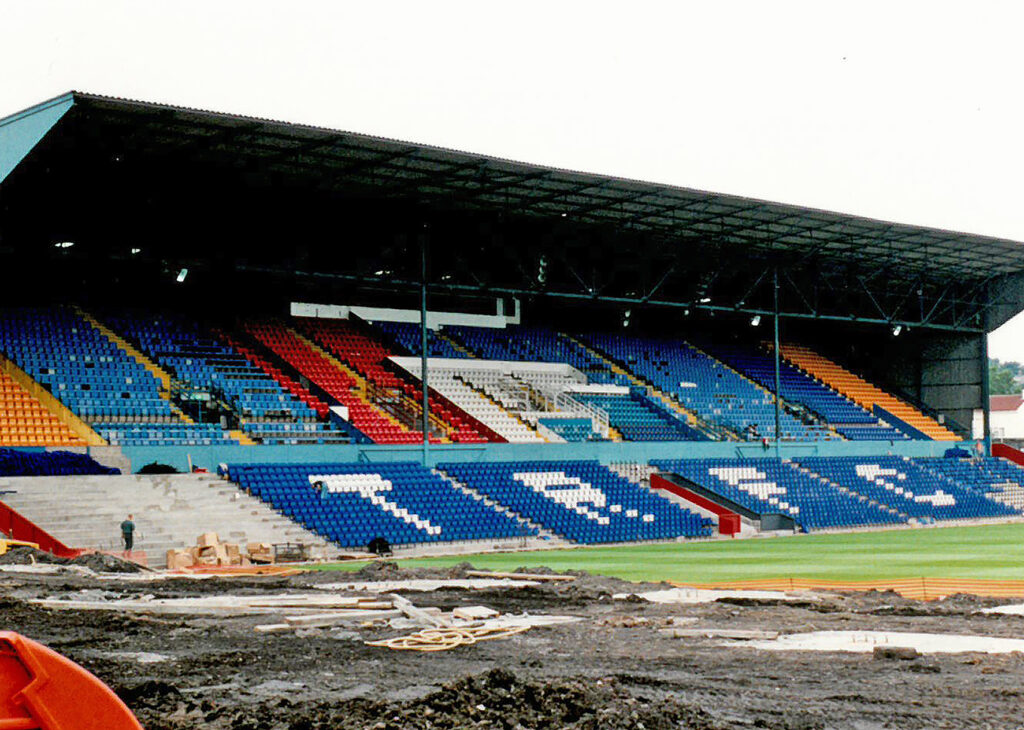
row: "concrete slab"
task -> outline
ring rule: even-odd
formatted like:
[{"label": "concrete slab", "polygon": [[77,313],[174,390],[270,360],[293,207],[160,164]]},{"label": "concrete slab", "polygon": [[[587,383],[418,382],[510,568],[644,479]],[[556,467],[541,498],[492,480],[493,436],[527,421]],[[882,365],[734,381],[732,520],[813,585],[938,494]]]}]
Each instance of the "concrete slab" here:
[{"label": "concrete slab", "polygon": [[873,631],[821,631],[781,636],[774,640],[757,641],[725,642],[725,646],[754,648],[772,651],[814,651],[871,653],[878,647],[897,648],[911,648],[922,654],[951,653],[985,653],[994,654],[1024,652],[1024,640],[1005,638],[968,635]]}]

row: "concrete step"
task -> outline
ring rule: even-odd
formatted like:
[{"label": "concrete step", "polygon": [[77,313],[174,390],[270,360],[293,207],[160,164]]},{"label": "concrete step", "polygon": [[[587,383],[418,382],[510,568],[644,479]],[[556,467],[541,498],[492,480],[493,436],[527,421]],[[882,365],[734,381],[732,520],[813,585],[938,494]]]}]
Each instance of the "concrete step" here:
[{"label": "concrete step", "polygon": [[166,550],[194,545],[198,534],[211,531],[230,542],[299,542],[322,547],[328,542],[231,484],[209,476],[185,475],[146,475],[0,478],[0,490],[14,490],[4,497],[4,502],[70,546],[109,549],[120,549],[119,524],[131,512],[137,527],[136,548],[147,552],[151,565],[160,566],[164,564]]}]

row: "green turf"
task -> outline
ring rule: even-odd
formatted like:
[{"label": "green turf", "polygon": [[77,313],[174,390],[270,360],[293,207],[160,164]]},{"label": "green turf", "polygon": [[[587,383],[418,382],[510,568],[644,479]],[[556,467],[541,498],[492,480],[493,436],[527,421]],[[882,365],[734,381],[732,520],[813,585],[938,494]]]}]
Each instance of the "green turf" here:
[{"label": "green turf", "polygon": [[[992,579],[1024,579],[1024,524],[993,525],[796,536],[779,538],[591,548],[515,553],[496,553],[402,560],[404,566],[446,566],[467,561],[479,568],[498,570],[545,566],[557,571],[575,569],[633,580],[670,580],[686,582],[706,582],[793,577],[838,580],[879,580],[921,577]],[[358,569],[363,563],[322,565],[323,569]]]}]

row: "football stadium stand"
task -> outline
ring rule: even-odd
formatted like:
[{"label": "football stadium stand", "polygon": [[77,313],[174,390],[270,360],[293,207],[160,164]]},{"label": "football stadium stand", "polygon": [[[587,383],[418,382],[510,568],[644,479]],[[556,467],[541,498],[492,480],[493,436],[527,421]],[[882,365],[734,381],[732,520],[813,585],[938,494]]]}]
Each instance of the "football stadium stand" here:
[{"label": "football stadium stand", "polygon": [[[986,409],[987,334],[1024,308],[1024,247],[1016,242],[550,168],[355,134],[72,92],[0,121],[10,165],[0,161],[3,221],[0,280],[0,448],[0,474],[82,475],[76,509],[110,494],[118,511],[138,497],[155,506],[244,504],[218,513],[237,516],[255,503],[280,526],[269,535],[310,537],[357,548],[380,536],[397,545],[539,540],[584,544],[710,537],[713,525],[701,512],[764,520],[765,528],[811,531],[1006,518],[1024,511],[1024,468],[990,456],[990,434],[940,459],[965,433],[974,408]],[[136,494],[128,474],[112,492],[103,463],[160,474],[177,469],[184,497],[173,496],[155,476]],[[59,524],[61,476],[54,476],[36,503],[50,506]],[[669,497],[648,485],[658,469],[680,488]],[[722,510],[686,506],[686,497],[723,500]],[[206,474],[227,464],[232,485]],[[175,539],[192,524],[183,512],[175,520]],[[762,317],[773,322],[772,345],[763,341]],[[82,536],[105,528],[106,512]]]}]

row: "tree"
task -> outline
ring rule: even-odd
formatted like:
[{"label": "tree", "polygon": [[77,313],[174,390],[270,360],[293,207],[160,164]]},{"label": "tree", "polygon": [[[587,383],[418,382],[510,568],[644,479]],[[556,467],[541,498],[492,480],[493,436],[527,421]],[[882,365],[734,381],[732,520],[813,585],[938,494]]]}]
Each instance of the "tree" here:
[{"label": "tree", "polygon": [[989,383],[991,395],[1014,395],[1021,394],[1023,388],[1014,380],[1021,371],[1021,365],[1015,362],[1001,363],[997,360],[990,358],[989,367]]}]

